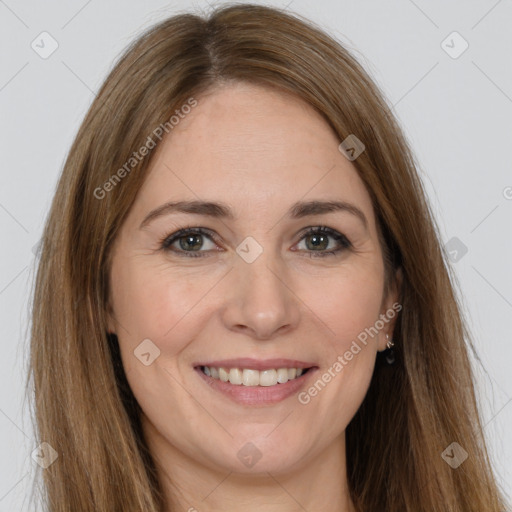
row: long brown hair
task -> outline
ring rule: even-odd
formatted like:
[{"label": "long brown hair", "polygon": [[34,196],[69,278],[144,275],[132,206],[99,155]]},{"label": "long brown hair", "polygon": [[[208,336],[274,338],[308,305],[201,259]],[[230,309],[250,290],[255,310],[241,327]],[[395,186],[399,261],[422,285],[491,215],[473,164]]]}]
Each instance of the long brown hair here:
[{"label": "long brown hair", "polygon": [[[401,269],[403,277],[400,293],[401,310],[394,332],[396,363],[390,367],[378,359],[368,393],[346,432],[348,480],[352,497],[360,511],[457,512],[504,512],[506,504],[494,477],[485,444],[468,351],[475,351],[454,291],[456,282],[440,244],[439,231],[425,196],[411,149],[380,91],[356,59],[341,45],[309,21],[280,9],[253,5],[233,4],[214,10],[208,17],[180,13],[149,29],[128,48],[115,65],[87,113],[69,153],[46,222],[33,299],[30,370],[33,387],[36,431],[39,442],[48,442],[60,456],[43,473],[42,495],[50,512],[115,511],[163,511],[165,503],[154,463],[141,433],[138,408],[126,380],[115,339],[107,334],[110,258],[113,241],[144,180],[156,150],[125,166],[160,125],[170,129],[169,119],[178,108],[220,84],[239,80],[274,88],[302,99],[321,113],[342,142],[351,133],[363,142],[366,150],[353,162],[371,197],[382,238],[388,284],[395,270]],[[466,460],[455,470],[440,455],[455,441],[469,454]]]}]

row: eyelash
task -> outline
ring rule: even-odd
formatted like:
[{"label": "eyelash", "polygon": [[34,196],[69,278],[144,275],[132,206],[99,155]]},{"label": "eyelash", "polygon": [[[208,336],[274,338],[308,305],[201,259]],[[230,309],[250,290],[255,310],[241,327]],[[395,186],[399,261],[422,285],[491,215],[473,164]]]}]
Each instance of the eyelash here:
[{"label": "eyelash", "polygon": [[[209,237],[212,241],[216,241],[216,237],[214,233],[207,229],[198,227],[188,227],[180,230],[170,235],[166,235],[160,242],[160,248],[166,252],[171,252],[188,257],[206,257],[209,251],[205,251],[195,252],[172,249],[170,246],[176,241],[185,236],[191,234],[199,234]],[[311,258],[332,256],[336,256],[341,252],[352,247],[351,242],[342,234],[326,226],[319,226],[317,227],[312,227],[302,234],[299,242],[309,235],[324,234],[330,236],[340,243],[340,247],[334,250],[315,253],[317,251],[309,251]]]}]

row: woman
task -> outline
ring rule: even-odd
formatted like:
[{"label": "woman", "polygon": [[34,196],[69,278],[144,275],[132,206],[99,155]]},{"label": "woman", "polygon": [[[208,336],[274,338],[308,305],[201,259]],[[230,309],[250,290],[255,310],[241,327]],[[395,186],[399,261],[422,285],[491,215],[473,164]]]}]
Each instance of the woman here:
[{"label": "woman", "polygon": [[463,323],[435,225],[406,140],[377,87],[347,50],[307,21],[270,7],[233,5],[215,10],[206,20],[189,13],[167,19],[139,38],[116,64],[88,112],[70,152],[47,221],[34,298],[31,364],[38,434],[47,451],[56,450],[43,472],[47,508],[52,511],[97,511],[256,510],[501,512],[506,508],[487,456],[468,353],[472,341]]}]

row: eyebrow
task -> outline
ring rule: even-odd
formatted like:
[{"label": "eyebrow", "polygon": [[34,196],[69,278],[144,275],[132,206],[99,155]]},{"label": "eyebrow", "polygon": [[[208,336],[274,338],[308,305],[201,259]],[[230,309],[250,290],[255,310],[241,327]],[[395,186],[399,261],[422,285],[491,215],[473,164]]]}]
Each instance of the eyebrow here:
[{"label": "eyebrow", "polygon": [[[173,213],[184,213],[230,220],[237,220],[230,206],[224,203],[192,200],[186,201],[169,202],[162,205],[153,210],[145,217],[140,226],[141,229],[148,225],[150,222],[159,217]],[[292,219],[298,219],[309,216],[326,214],[341,211],[347,212],[357,217],[363,224],[366,229],[368,229],[368,222],[362,210],[353,204],[345,201],[334,201],[313,200],[309,201],[300,201],[293,204],[287,213],[288,217]]]}]

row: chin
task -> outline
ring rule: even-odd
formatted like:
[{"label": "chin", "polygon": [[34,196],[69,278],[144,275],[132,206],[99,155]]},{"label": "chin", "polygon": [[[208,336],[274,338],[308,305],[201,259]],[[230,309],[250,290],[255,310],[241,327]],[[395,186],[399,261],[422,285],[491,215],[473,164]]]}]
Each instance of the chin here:
[{"label": "chin", "polygon": [[[229,439],[222,448],[222,453],[216,453],[214,457],[217,465],[223,467],[225,471],[230,471],[234,473],[266,476],[270,473],[274,474],[285,473],[298,468],[301,464],[305,464],[304,458],[308,450],[303,441],[295,443],[291,442],[293,438],[285,432],[278,433],[276,429],[273,433],[267,426],[263,430],[261,427],[259,431],[264,430],[256,435],[242,438],[238,436],[233,439]],[[276,424],[272,428],[276,428]]]}]

